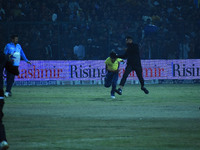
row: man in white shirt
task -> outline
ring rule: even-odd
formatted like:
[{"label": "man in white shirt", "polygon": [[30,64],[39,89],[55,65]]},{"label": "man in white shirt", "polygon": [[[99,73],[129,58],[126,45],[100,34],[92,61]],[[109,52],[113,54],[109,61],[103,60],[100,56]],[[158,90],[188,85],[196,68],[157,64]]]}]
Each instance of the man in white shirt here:
[{"label": "man in white shirt", "polygon": [[85,58],[85,48],[82,44],[78,44],[78,42],[74,47],[74,53],[77,57],[80,61],[81,60]]}]

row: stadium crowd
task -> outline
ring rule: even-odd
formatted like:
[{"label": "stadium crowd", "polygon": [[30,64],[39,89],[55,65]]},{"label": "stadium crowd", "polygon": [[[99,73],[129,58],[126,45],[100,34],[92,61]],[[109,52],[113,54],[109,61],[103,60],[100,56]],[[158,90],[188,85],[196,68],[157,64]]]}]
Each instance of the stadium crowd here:
[{"label": "stadium crowd", "polygon": [[198,42],[200,41],[200,10],[198,0],[111,0],[96,0],[92,1],[88,0],[42,0],[38,1],[32,0],[0,0],[0,30],[1,34],[0,39],[0,48],[3,49],[5,45],[9,40],[9,36],[13,33],[19,34],[20,44],[30,60],[45,59],[55,60],[60,59],[105,59],[108,55],[110,51],[114,49],[118,53],[123,53],[125,45],[125,36],[129,35],[133,36],[135,42],[140,43],[141,55],[142,59],[192,59],[200,58],[200,46]]}]

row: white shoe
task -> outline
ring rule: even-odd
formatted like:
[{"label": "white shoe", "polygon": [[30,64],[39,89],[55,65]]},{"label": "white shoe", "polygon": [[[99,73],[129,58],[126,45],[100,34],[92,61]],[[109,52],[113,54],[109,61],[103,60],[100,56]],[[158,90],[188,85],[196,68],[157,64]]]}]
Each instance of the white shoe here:
[{"label": "white shoe", "polygon": [[6,92],[5,91],[4,96],[7,97],[11,96],[11,93],[10,92]]},{"label": "white shoe", "polygon": [[2,141],[0,144],[0,150],[7,150],[9,147],[8,143],[6,141]]},{"label": "white shoe", "polygon": [[111,96],[111,99],[115,99],[115,96]]}]

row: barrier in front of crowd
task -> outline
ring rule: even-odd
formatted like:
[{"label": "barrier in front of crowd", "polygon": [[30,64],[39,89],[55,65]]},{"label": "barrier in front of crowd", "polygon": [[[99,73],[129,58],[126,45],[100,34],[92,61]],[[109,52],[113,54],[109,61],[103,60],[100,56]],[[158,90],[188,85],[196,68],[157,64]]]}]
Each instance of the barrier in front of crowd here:
[{"label": "barrier in front of crowd", "polygon": [[[45,60],[38,61],[34,60],[36,61],[32,61],[32,66],[23,61],[22,60],[19,69],[20,73],[15,79],[15,85],[63,85],[70,84],[68,85],[81,84],[103,84],[105,75],[106,75],[106,71],[105,67],[104,60],[84,60],[80,61],[64,60],[51,61]],[[200,76],[200,59],[187,59],[183,60],[142,60],[143,74],[146,83],[154,84],[157,83],[190,83],[199,82]],[[134,84],[138,84],[138,79],[136,74],[133,70],[130,74],[128,78],[127,83]],[[119,73],[119,82],[122,77],[125,70],[126,64],[120,64]]]}]

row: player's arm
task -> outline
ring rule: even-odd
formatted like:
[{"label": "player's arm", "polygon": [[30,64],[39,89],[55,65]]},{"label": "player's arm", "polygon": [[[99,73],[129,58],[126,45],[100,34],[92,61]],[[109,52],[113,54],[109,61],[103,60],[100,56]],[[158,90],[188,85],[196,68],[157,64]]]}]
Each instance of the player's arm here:
[{"label": "player's arm", "polygon": [[107,64],[105,65],[106,71],[108,71],[108,69]]},{"label": "player's arm", "polygon": [[105,61],[105,68],[107,72],[108,70],[108,57]]},{"label": "player's arm", "polygon": [[119,72],[120,62],[118,62],[118,63],[118,69],[117,69]]},{"label": "player's arm", "polygon": [[21,47],[20,53],[23,60],[24,59],[27,63],[31,64],[31,63],[26,57]]},{"label": "player's arm", "polygon": [[120,62],[122,62],[124,65],[125,62],[122,58]]},{"label": "player's arm", "polygon": [[125,63],[126,62],[122,59],[118,58],[119,59],[118,64],[118,69],[117,69],[119,72],[120,62],[121,62]]},{"label": "player's arm", "polygon": [[8,44],[7,44],[4,49],[4,54],[6,55],[10,55]]},{"label": "player's arm", "polygon": [[117,55],[117,59],[118,58],[126,59],[128,55],[127,52],[127,48],[125,52],[125,53],[121,55]]},{"label": "player's arm", "polygon": [[123,65],[125,62],[123,59],[119,58],[117,59],[118,61],[119,66],[122,61]]}]

